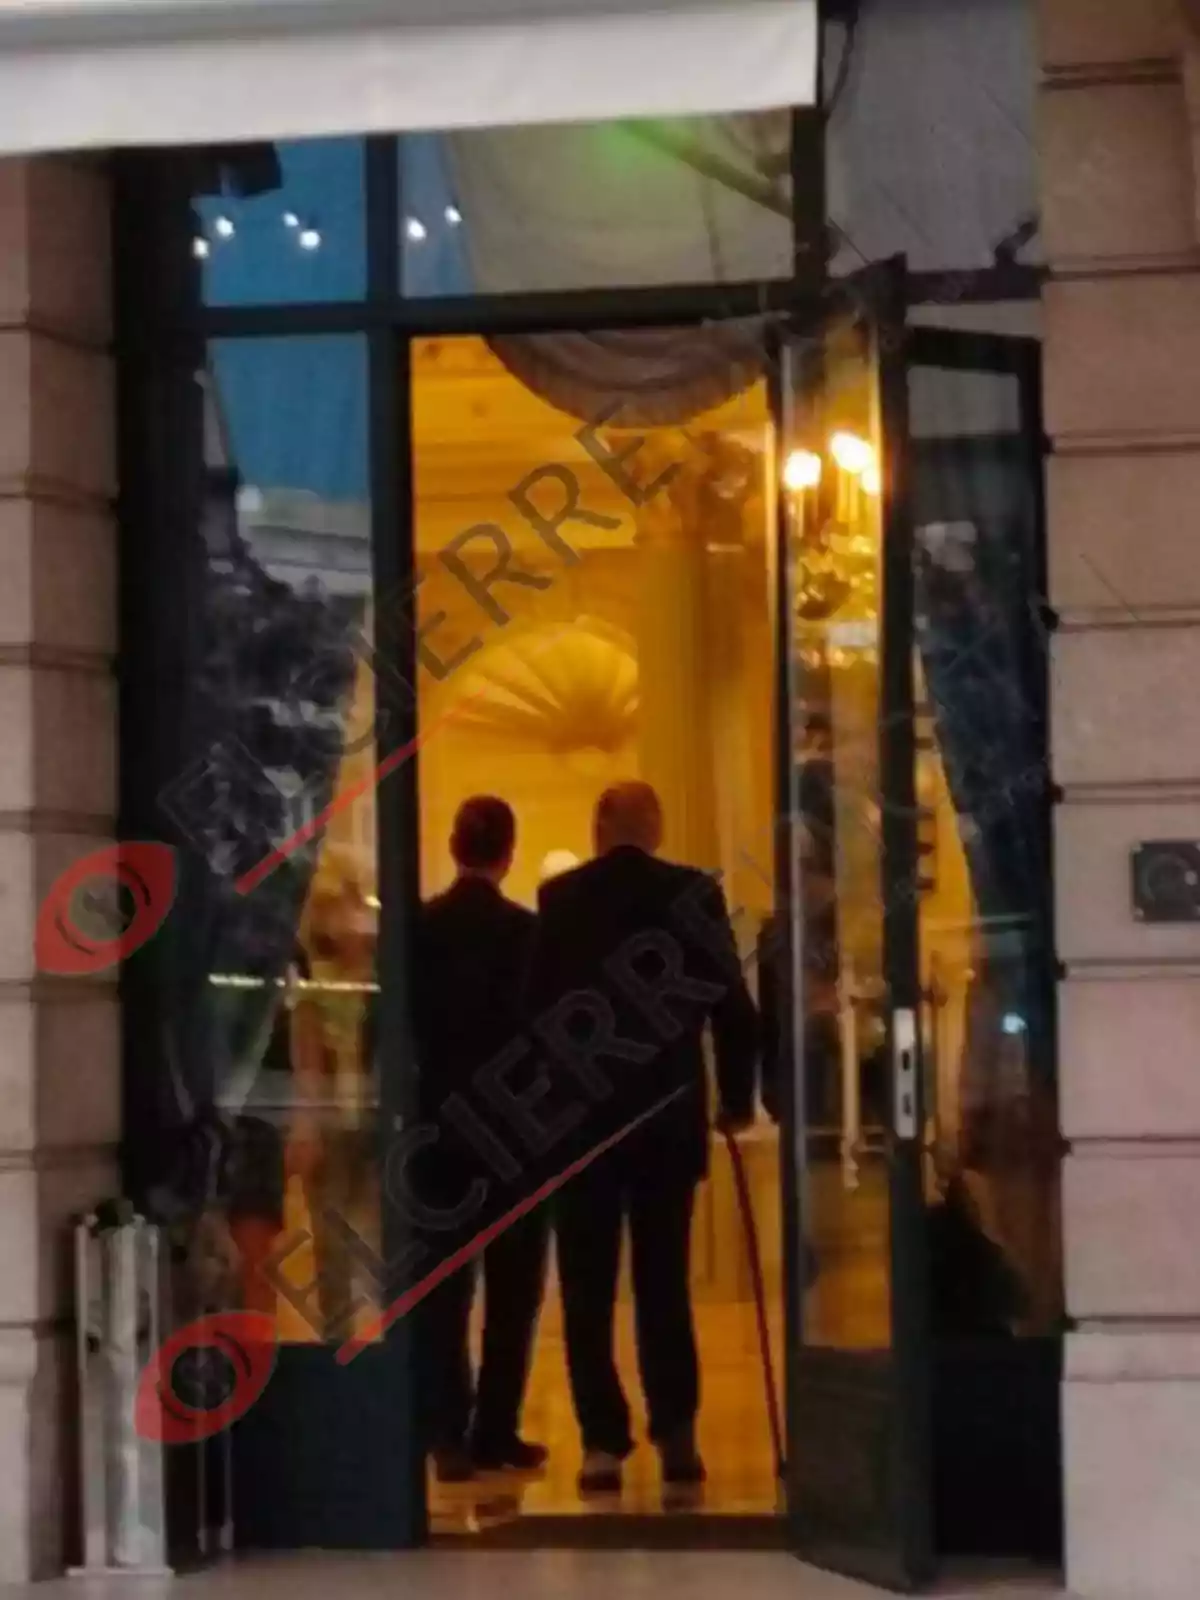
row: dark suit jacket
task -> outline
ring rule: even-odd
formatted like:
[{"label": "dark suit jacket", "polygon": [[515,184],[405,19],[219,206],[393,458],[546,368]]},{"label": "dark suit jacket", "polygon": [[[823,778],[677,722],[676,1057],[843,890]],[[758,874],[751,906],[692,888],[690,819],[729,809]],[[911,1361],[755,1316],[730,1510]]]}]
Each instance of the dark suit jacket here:
[{"label": "dark suit jacket", "polygon": [[466,877],[422,906],[418,923],[414,972],[413,1016],[420,1080],[421,1117],[435,1119],[447,1096],[456,1090],[470,1093],[473,1074],[521,1034],[523,985],[534,924],[533,913],[505,898],[500,890],[482,878]]},{"label": "dark suit jacket", "polygon": [[[574,1142],[592,1147],[678,1089],[682,1094],[613,1149],[613,1164],[635,1163],[681,1181],[695,1181],[706,1172],[708,1149],[708,1093],[701,1041],[706,1022],[711,1021],[721,1110],[737,1118],[752,1114],[759,1040],[758,1018],[743,977],[723,896],[715,880],[693,869],[665,862],[634,848],[620,848],[546,884],[542,890],[527,993],[528,1025],[551,1059],[570,1039],[594,1037],[596,1002],[611,1009],[616,1036],[632,1045],[623,1058],[601,1052],[593,1063],[611,1083],[611,1094],[593,1098],[590,1113]],[[678,981],[671,985],[664,976],[670,964],[678,970]],[[578,997],[590,993],[592,1015]]]}]

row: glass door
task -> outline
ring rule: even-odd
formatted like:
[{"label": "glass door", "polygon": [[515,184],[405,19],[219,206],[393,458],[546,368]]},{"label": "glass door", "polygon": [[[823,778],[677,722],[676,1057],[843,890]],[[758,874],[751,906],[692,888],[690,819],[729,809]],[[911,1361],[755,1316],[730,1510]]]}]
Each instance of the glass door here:
[{"label": "glass door", "polygon": [[916,773],[922,875],[918,897],[923,1138],[922,1176],[929,1253],[934,1535],[939,1558],[1012,1557],[1055,1564],[1061,1553],[1062,1525],[1059,1401],[1062,1303],[1050,850],[1050,814],[1046,706],[1047,650],[1041,480],[1040,343],[1034,338],[924,325],[910,329],[907,345],[917,719]]},{"label": "glass door", "polygon": [[809,1560],[892,1586],[915,1587],[929,1578],[932,1563],[926,1257],[923,1217],[917,918],[922,858],[915,780],[913,576],[902,268],[888,267],[857,280],[817,335],[789,341],[782,361],[778,627],[782,664],[779,892],[787,911],[781,976],[792,996],[781,1041],[789,1270],[788,1501],[795,1548]]}]

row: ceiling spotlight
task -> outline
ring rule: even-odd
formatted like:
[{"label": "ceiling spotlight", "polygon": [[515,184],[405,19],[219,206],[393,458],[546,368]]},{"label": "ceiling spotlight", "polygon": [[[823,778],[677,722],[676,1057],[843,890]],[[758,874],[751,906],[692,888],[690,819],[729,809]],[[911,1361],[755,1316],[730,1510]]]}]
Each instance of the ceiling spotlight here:
[{"label": "ceiling spotlight", "polygon": [[196,236],[192,242],[192,253],[195,258],[201,260],[206,259],[210,256],[211,248],[209,241],[205,238],[201,236]]},{"label": "ceiling spotlight", "polygon": [[444,216],[447,223],[451,226],[458,226],[462,221],[462,214],[455,205],[451,204],[445,207]]},{"label": "ceiling spotlight", "polygon": [[302,229],[298,236],[299,246],[306,251],[316,251],[320,246],[323,238],[317,228],[310,226]]},{"label": "ceiling spotlight", "polygon": [[408,239],[413,242],[420,242],[425,240],[427,236],[427,228],[419,218],[410,215],[405,222],[405,231]]},{"label": "ceiling spotlight", "polygon": [[300,218],[294,211],[285,211],[282,216],[283,223],[286,228],[295,229],[300,226]]},{"label": "ceiling spotlight", "polygon": [[235,225],[231,218],[225,215],[219,215],[213,223],[215,234],[224,239],[232,238],[235,233]]}]

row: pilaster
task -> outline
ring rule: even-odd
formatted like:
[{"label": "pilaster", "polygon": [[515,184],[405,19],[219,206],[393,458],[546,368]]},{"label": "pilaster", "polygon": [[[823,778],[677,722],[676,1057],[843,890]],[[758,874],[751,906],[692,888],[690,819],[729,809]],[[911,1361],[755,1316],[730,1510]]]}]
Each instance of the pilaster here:
[{"label": "pilaster", "polygon": [[1178,0],[1042,0],[1041,137],[1044,234],[1052,271],[1045,305],[1051,601],[1062,619],[1052,655],[1052,765],[1064,797],[1056,818],[1057,932],[1065,974],[1060,1001],[1061,1117],[1070,1148],[1062,1174],[1067,1303],[1077,1331],[1069,1335],[1063,1403],[1068,1587],[1087,1600],[1180,1600],[1193,1594],[1200,1499],[1200,1276],[1194,1245],[1200,1174],[1200,925],[1152,925],[1134,917],[1130,852],[1144,839],[1200,839],[1200,742],[1194,703],[1200,671],[1200,545],[1194,536],[1200,479],[1200,262],[1185,20]]},{"label": "pilaster", "polygon": [[75,1478],[69,1221],[116,1186],[120,1067],[118,1008],[114,981],[49,979],[34,969],[33,932],[39,904],[60,871],[113,837],[116,812],[116,627],[115,472],[108,186],[102,167],[88,162],[42,158],[0,161],[0,738],[0,1040],[0,1491],[0,1582],[60,1572],[68,1553]]}]

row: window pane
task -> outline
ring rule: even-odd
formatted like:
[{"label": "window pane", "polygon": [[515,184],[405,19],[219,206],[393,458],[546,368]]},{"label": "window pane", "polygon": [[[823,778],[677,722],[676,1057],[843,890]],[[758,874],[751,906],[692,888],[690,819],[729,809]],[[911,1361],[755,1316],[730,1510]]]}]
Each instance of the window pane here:
[{"label": "window pane", "polygon": [[[188,1004],[180,1009],[176,1048],[191,1085],[204,1085],[229,1130],[230,1159],[213,1201],[213,1226],[227,1237],[231,1302],[274,1313],[282,1341],[340,1341],[363,1326],[380,1293],[374,1037],[377,900],[374,804],[370,789],[352,805],[339,802],[374,764],[374,683],[365,646],[370,578],[365,348],[357,338],[215,341],[202,379],[206,405],[206,488],[192,652],[191,765],[163,799],[193,848],[188,884]],[[302,830],[320,816],[324,825],[311,841]]]},{"label": "window pane", "polygon": [[791,265],[791,194],[788,173],[789,116],[773,113],[649,122],[580,124],[414,135],[401,140],[403,289],[412,296],[567,290],[618,286],[729,282],[788,276]]},{"label": "window pane", "polygon": [[827,331],[819,390],[811,390],[806,372],[793,399],[795,423],[786,458],[793,762],[789,783],[795,831],[793,947],[799,951],[800,1004],[794,1023],[793,1057],[800,1067],[794,1091],[804,1124],[803,1250],[796,1262],[806,1344],[820,1349],[888,1352],[893,1345],[887,1082],[888,981],[883,900],[884,859],[880,820],[887,799],[880,762],[879,734],[886,687],[880,655],[881,579],[884,528],[881,481],[884,470],[877,351],[867,326],[845,321]]},{"label": "window pane", "polygon": [[214,306],[324,302],[363,298],[366,286],[363,142],[355,138],[227,147],[199,157],[193,204],[198,224],[190,246],[201,266],[202,304]]},{"label": "window pane", "polygon": [[[925,1015],[927,1183],[937,1196],[932,1305],[935,1331],[949,1339],[1054,1333],[1063,1314],[1058,1218],[1060,1157],[1053,1075],[1052,957],[1046,920],[1048,781],[1044,718],[1045,642],[1031,606],[1039,594],[1038,519],[1018,374],[916,366],[909,371],[909,395],[914,447],[914,581],[918,638],[916,684],[923,722],[917,770],[924,846],[919,928]],[[953,1239],[975,1241],[967,1257]]]}]

